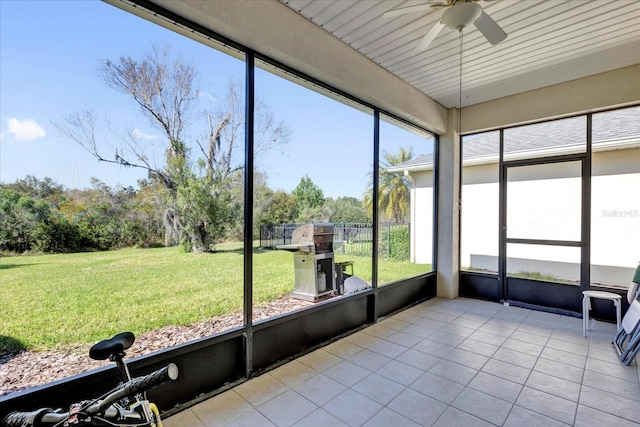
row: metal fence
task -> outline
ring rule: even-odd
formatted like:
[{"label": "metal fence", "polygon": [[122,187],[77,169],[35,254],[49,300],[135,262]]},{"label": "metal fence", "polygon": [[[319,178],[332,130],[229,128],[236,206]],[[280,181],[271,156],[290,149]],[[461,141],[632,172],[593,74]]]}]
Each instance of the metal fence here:
[{"label": "metal fence", "polygon": [[[341,222],[334,224],[334,252],[352,255],[368,256],[372,255],[373,235],[373,226],[369,223],[351,223]],[[386,259],[403,260],[409,260],[410,243],[409,236],[410,224],[399,224],[386,222],[379,225],[379,256]],[[260,247],[274,249],[280,245],[290,244],[293,231],[303,224],[283,223],[284,224],[260,225]]]}]

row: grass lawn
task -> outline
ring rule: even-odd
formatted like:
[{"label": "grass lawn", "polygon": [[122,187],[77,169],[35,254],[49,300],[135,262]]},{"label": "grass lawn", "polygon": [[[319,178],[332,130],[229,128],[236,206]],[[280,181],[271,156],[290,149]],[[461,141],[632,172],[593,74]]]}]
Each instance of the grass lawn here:
[{"label": "grass lawn", "polygon": [[[105,252],[7,257],[0,258],[0,354],[17,346],[35,350],[45,350],[95,342],[123,330],[130,330],[137,334],[168,325],[189,325],[208,318],[241,311],[243,304],[243,253],[240,245],[221,245],[217,253],[209,254],[185,253],[179,248],[129,249]],[[264,251],[254,248],[254,304],[272,300],[287,294],[294,289],[293,254],[283,251]],[[380,283],[429,271],[430,266],[411,264],[407,262],[379,262]],[[366,280],[371,280],[371,259],[339,255],[337,260],[354,260],[354,274]]]}]

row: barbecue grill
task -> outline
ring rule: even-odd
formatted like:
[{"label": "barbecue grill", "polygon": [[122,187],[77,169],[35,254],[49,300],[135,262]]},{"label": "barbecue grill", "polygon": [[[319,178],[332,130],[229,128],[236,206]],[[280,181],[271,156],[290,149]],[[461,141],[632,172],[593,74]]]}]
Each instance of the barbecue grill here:
[{"label": "barbecue grill", "polygon": [[333,223],[313,223],[301,226],[295,229],[292,234],[291,244],[277,246],[276,248],[293,252],[294,258],[295,286],[291,297],[315,302],[322,297],[336,292],[335,271],[333,247],[334,229]]}]

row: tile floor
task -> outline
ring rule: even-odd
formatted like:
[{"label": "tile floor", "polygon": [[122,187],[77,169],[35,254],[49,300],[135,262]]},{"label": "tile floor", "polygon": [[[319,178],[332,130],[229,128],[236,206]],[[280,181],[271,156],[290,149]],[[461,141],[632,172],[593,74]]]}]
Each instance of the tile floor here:
[{"label": "tile floor", "polygon": [[169,418],[164,423],[165,427],[262,426],[527,426],[559,426],[566,425],[607,427],[640,425],[640,393],[638,359],[631,368],[620,364],[610,343],[616,325],[594,321],[586,339],[582,335],[582,319],[574,318],[463,298],[452,300],[434,298],[304,356]]}]

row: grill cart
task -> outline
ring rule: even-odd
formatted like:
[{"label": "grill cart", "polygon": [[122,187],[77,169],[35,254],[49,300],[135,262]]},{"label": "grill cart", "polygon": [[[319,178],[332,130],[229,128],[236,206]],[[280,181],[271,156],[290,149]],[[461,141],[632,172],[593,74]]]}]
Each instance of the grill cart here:
[{"label": "grill cart", "polygon": [[291,244],[277,246],[276,248],[293,252],[294,258],[295,285],[292,297],[304,300],[316,302],[322,297],[336,293],[335,269],[333,248],[334,228],[333,224],[327,223],[312,223],[298,227],[293,231]]}]

